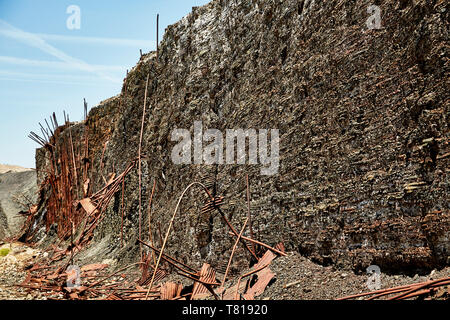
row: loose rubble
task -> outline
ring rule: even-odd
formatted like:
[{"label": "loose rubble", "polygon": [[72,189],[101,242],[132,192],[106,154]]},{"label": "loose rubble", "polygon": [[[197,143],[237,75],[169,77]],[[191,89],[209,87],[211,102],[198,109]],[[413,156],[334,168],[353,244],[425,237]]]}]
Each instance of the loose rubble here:
[{"label": "loose rubble", "polygon": [[[448,162],[450,158],[448,131],[448,94],[444,79],[448,66],[446,55],[446,7],[444,1],[384,1],[382,30],[366,29],[367,4],[344,1],[268,1],[213,1],[168,27],[158,52],[145,53],[125,78],[121,93],[92,109],[82,122],[72,123],[65,114],[64,125],[59,125],[54,113],[47,128],[41,128],[43,137],[32,132],[29,137],[41,145],[36,154],[39,191],[38,205],[29,215],[20,240],[47,250],[47,258],[35,262],[20,285],[28,289],[60,294],[69,299],[266,299],[336,299],[365,292],[363,271],[372,264],[381,266],[384,287],[423,282],[421,277],[402,276],[418,269],[422,275],[436,269],[432,277],[441,276],[442,284],[447,282],[449,258]],[[179,165],[171,162],[171,132],[176,128],[192,129],[195,121],[201,121],[205,129],[250,128],[278,128],[281,138],[279,173],[274,176],[262,176],[257,165]],[[77,263],[86,281],[79,289],[70,289],[65,285],[67,265]],[[447,292],[428,292],[425,286],[418,298],[447,298]],[[83,271],[105,259],[114,259],[115,265]],[[250,217],[248,229],[241,228],[245,217]],[[229,273],[223,286],[220,276]],[[436,290],[447,290],[444,284]]]}]

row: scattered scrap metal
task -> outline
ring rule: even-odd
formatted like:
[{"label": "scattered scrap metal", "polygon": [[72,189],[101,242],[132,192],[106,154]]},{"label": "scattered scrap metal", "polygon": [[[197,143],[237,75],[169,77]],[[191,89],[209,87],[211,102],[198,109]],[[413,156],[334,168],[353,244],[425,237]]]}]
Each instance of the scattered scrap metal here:
[{"label": "scattered scrap metal", "polygon": [[[93,232],[103,219],[105,210],[116,193],[122,189],[122,203],[121,207],[123,220],[123,198],[125,177],[135,166],[140,170],[140,155],[129,163],[125,170],[117,176],[112,173],[102,189],[91,195],[88,174],[89,167],[88,158],[89,152],[87,131],[84,140],[84,155],[76,154],[71,134],[65,135],[61,150],[55,151],[56,135],[62,131],[54,113],[50,119],[53,131],[46,120],[48,130],[40,124],[42,137],[31,131],[30,138],[48,150],[51,172],[47,172],[46,185],[50,185],[51,194],[47,204],[46,226],[57,224],[60,243],[70,237],[70,244],[64,249],[57,244],[51,247],[47,257],[28,267],[26,279],[19,286],[33,290],[39,290],[50,296],[55,292],[63,292],[67,299],[148,300],[192,300],[213,298],[220,300],[252,300],[263,293],[276,276],[268,267],[277,256],[286,256],[284,245],[280,242],[275,248],[254,239],[250,212],[248,175],[246,180],[247,188],[247,218],[239,234],[220,209],[225,197],[212,195],[208,189],[209,185],[194,181],[184,190],[179,199],[160,249],[156,248],[151,237],[150,209],[156,181],[154,181],[149,210],[149,243],[142,241],[141,234],[141,211],[139,215],[139,245],[149,247],[150,253],[141,252],[140,261],[108,274],[108,264],[91,264],[80,267],[83,284],[79,287],[73,287],[66,281],[70,275],[67,270],[75,255],[85,247],[93,237]],[[179,205],[186,191],[194,185],[202,187],[210,199],[201,209],[202,214],[217,210],[230,230],[229,235],[236,238],[225,272],[220,282],[215,269],[205,262],[199,271],[163,252]],[[342,300],[365,297],[370,300],[397,294],[387,299],[396,300],[424,296],[434,292],[440,287],[450,284],[450,277],[436,280],[349,296],[339,299]],[[241,274],[234,286],[226,286],[228,270],[238,243],[242,245],[257,262],[250,270]],[[161,262],[176,269],[177,274],[193,282],[193,286],[184,286],[180,282],[164,281],[169,274]],[[130,272],[130,268],[140,266],[140,274]],[[242,236],[249,222],[250,237]],[[256,252],[255,245],[267,250],[262,254]],[[70,128],[69,118],[64,114],[65,126]],[[29,211],[28,224],[37,210]],[[83,180],[80,184],[78,178],[77,167]],[[123,229],[120,236],[123,244]]]},{"label": "scattered scrap metal", "polygon": [[[438,292],[438,288],[450,285],[450,277],[446,277],[441,279],[433,280],[401,286],[363,293],[344,297],[337,300],[347,300],[357,298],[364,298],[368,300],[372,300],[388,296],[386,300],[403,300],[418,297],[425,298]],[[442,293],[448,296],[450,292],[448,290]],[[398,294],[394,296],[390,296],[394,294]]]},{"label": "scattered scrap metal", "polygon": [[[154,281],[155,285],[149,288],[150,271],[155,269],[150,255],[145,256],[146,261],[129,265],[112,273],[107,272],[110,266],[106,264],[91,264],[80,267],[82,283],[79,287],[69,286],[67,281],[70,275],[67,268],[71,261],[64,258],[70,254],[69,248],[64,250],[53,245],[48,252],[47,257],[27,267],[27,278],[18,286],[32,290],[38,290],[50,297],[56,292],[63,293],[66,299],[76,300],[83,299],[130,300],[194,300],[210,298],[232,300],[252,300],[263,292],[275,275],[269,268],[270,263],[278,256],[270,250],[267,250],[250,272],[243,274],[239,279],[237,285],[225,289],[218,279],[215,270],[208,264],[204,263],[201,270],[197,272],[193,269],[164,253],[164,260],[178,269],[178,274],[183,276],[192,281],[194,285],[184,286],[180,282],[164,281],[168,274],[160,268]],[[132,267],[141,265],[141,275],[126,271]],[[249,279],[241,286],[242,280],[254,274],[257,281]],[[283,244],[279,244],[276,249],[284,252]],[[155,248],[151,247],[156,252],[160,252]],[[246,288],[245,292],[239,293]]]},{"label": "scattered scrap metal", "polygon": [[[63,292],[67,299],[90,299],[129,300],[166,299],[170,300],[203,299],[211,297],[219,299],[251,300],[262,293],[275,275],[269,268],[271,261],[279,255],[286,255],[284,247],[281,243],[274,248],[261,242],[242,236],[242,231],[237,236],[235,230],[229,221],[223,216],[231,230],[230,235],[238,237],[230,258],[231,262],[236,245],[241,241],[245,241],[260,245],[268,249],[261,258],[257,256],[258,263],[251,270],[240,277],[237,286],[225,289],[224,285],[226,274],[221,283],[217,278],[216,271],[208,264],[204,263],[202,268],[198,271],[163,252],[164,246],[160,249],[151,244],[138,240],[142,244],[152,250],[152,254],[144,254],[141,261],[128,266],[108,275],[105,272],[108,266],[104,264],[94,264],[81,267],[81,277],[83,281],[83,286],[77,288],[68,286],[67,281],[68,276],[67,269],[75,254],[80,251],[92,237],[94,230],[101,220],[105,209],[116,192],[120,190],[125,177],[135,165],[137,161],[132,161],[122,174],[116,177],[111,177],[110,181],[100,190],[90,197],[77,201],[75,207],[85,211],[86,217],[81,234],[76,238],[71,240],[71,244],[64,250],[55,245],[52,246],[47,258],[32,265],[28,269],[28,275],[20,286],[25,288],[43,291],[49,295],[53,292]],[[161,259],[177,269],[177,273],[193,282],[193,286],[183,287],[182,284],[169,281],[163,282],[168,274],[160,265]],[[141,275],[137,277],[125,272],[129,267],[140,265]],[[246,283],[244,292],[239,293],[242,289],[240,285],[242,279],[253,275],[257,278],[255,283],[250,286],[253,281],[249,278]],[[208,206],[218,209],[213,203],[220,204],[216,200],[221,198],[212,198]],[[160,256],[156,264],[153,253]],[[109,280],[109,284],[104,284],[105,280]],[[250,250],[246,243],[245,248]]]},{"label": "scattered scrap metal", "polygon": [[[48,131],[41,126],[43,138],[34,133],[29,134],[32,139],[48,150],[51,172],[47,172],[47,181],[43,185],[50,185],[51,195],[47,205],[47,228],[56,223],[58,227],[58,235],[61,241],[66,240],[70,237],[70,244],[64,249],[58,247],[59,244],[53,246],[48,258],[29,267],[27,277],[20,287],[48,292],[64,292],[67,299],[87,299],[130,300],[163,299],[167,300],[202,299],[212,297],[216,299],[243,299],[250,300],[261,294],[275,276],[269,269],[270,262],[278,255],[286,255],[282,243],[274,248],[264,243],[242,235],[248,220],[251,231],[250,211],[239,235],[220,209],[225,197],[217,195],[213,197],[207,187],[199,182],[191,183],[183,192],[176,207],[161,248],[156,248],[150,236],[150,244],[138,239],[139,244],[149,248],[150,254],[141,253],[141,260],[109,275],[105,273],[109,266],[101,264],[89,265],[81,267],[81,276],[84,286],[76,288],[68,285],[67,280],[69,275],[66,271],[74,256],[84,248],[93,237],[93,233],[104,217],[104,213],[115,194],[121,189],[123,198],[125,176],[134,168],[139,166],[140,156],[130,162],[124,171],[116,177],[114,173],[100,190],[90,196],[90,181],[88,177],[89,166],[85,160],[89,156],[88,137],[86,132],[84,146],[80,145],[78,149],[83,149],[83,158],[75,154],[71,135],[64,137],[70,141],[64,141],[60,150],[56,151],[56,135],[64,129],[58,128],[55,114],[50,118],[53,128]],[[200,270],[196,270],[164,252],[173,221],[180,203],[187,190],[195,184],[201,186],[208,196],[209,201],[201,209],[202,214],[217,210],[230,230],[230,235],[237,238],[229,259],[228,266],[222,281],[218,281],[216,271],[205,262]],[[228,270],[236,247],[240,242],[258,263],[251,270],[240,277],[237,286],[225,289]],[[168,275],[161,261],[175,268],[177,273],[193,282],[193,286],[185,287],[180,283],[169,281],[163,282]],[[140,265],[140,275],[127,274],[129,268]],[[255,245],[268,250],[261,256],[257,255]],[[66,127],[70,127],[68,116],[64,115]],[[83,180],[79,184],[77,172],[77,167]],[[245,278],[245,288],[240,288],[240,283]],[[256,278],[256,282],[251,281],[252,276]],[[247,198],[249,196],[247,179]],[[77,190],[80,184],[83,190]],[[81,195],[81,200],[75,200]]]}]

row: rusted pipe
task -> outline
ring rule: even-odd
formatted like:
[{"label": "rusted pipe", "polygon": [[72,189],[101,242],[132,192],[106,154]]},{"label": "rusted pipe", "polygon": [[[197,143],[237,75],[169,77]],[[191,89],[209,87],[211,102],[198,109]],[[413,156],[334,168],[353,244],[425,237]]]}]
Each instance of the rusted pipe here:
[{"label": "rusted pipe", "polygon": [[[241,236],[242,239],[248,241],[262,246],[282,256],[287,256],[287,254],[281,251],[266,244],[262,242],[258,241],[254,239],[249,238],[245,236]],[[230,235],[235,235],[231,232],[229,232]]]},{"label": "rusted pipe", "polygon": [[[145,118],[146,105],[149,79],[149,73],[147,76],[146,83],[143,109],[141,125],[139,144],[138,151],[138,165],[139,187],[139,240],[142,240],[141,234],[142,206],[142,194],[141,185],[142,181],[141,162],[141,155],[142,143],[144,126]],[[142,260],[142,245],[140,245],[140,254]]]},{"label": "rusted pipe", "polygon": [[236,240],[231,253],[227,266],[221,286],[223,287],[225,283],[226,279],[233,256],[238,243],[239,243],[240,239],[249,219],[248,217],[247,217],[241,230]]}]

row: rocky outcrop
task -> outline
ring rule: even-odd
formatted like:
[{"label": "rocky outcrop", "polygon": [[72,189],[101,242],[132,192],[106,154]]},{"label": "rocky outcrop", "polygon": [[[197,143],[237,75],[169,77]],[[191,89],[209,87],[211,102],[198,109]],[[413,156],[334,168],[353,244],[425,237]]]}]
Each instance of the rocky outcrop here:
[{"label": "rocky outcrop", "polygon": [[17,236],[20,231],[22,230],[26,217],[23,213],[27,213],[31,205],[36,202],[37,198],[36,170],[25,169],[18,167],[12,168],[9,166],[5,173],[0,174],[0,240]]},{"label": "rocky outcrop", "polygon": [[[295,250],[321,264],[361,270],[372,264],[378,264],[384,272],[406,272],[448,265],[450,248],[448,190],[449,141],[447,80],[448,76],[448,8],[444,1],[384,1],[378,4],[381,9],[381,29],[369,30],[366,25],[369,2],[339,1],[248,0],[236,1],[215,0],[205,6],[197,8],[179,22],[168,27],[158,53],[147,53],[127,75],[121,94],[93,109],[85,123],[72,124],[60,129],[55,140],[56,150],[68,149],[69,132],[74,140],[79,187],[89,178],[89,196],[102,188],[111,173],[119,174],[137,157],[147,74],[149,81],[143,141],[142,176],[142,233],[145,241],[150,227],[155,244],[165,231],[181,192],[194,180],[209,183],[214,194],[226,197],[221,209],[238,230],[246,217],[245,175],[249,175],[253,229],[256,237],[272,245],[282,241],[288,250]],[[193,131],[194,121],[202,121],[203,131],[216,128],[225,134],[226,129],[279,129],[280,160],[277,175],[261,176],[260,165],[236,165],[174,164],[170,155],[177,142],[171,139],[173,129],[180,128]],[[167,247],[168,253],[199,268],[204,261],[219,269],[227,260],[234,241],[219,213],[202,214],[201,209],[208,197],[195,187],[183,199]],[[137,170],[133,170],[125,180],[123,233],[126,245],[120,246],[122,194],[116,194],[95,234],[94,243],[108,237],[108,255],[129,260],[138,253],[139,195]],[[49,164],[44,148],[37,155],[38,176],[44,181]],[[249,263],[249,254],[240,247],[233,262],[236,269]],[[154,180],[156,184],[149,227],[148,202]],[[45,203],[43,199],[38,219],[45,220]],[[84,195],[78,186],[73,197],[80,200]]]}]

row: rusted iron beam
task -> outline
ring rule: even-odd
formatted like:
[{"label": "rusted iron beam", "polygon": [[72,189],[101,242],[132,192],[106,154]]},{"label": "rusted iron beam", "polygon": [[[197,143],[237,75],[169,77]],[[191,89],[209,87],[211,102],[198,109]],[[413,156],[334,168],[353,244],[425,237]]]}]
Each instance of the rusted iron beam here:
[{"label": "rusted iron beam", "polygon": [[442,278],[444,279],[440,279],[423,283],[413,286],[412,288],[405,292],[396,296],[388,299],[390,300],[398,300],[402,298],[404,298],[412,293],[421,289],[423,289],[440,282],[447,282],[450,278]]},{"label": "rusted iron beam", "polygon": [[122,268],[115,272],[105,277],[98,281],[97,281],[90,285],[80,290],[80,294],[81,293],[90,289],[95,286],[96,286],[101,283],[122,272],[133,266],[134,266],[144,263],[142,262],[138,262],[129,265],[123,268]]},{"label": "rusted iron beam", "polygon": [[31,132],[28,136],[29,138],[43,147],[45,146],[45,142],[42,142],[41,139],[36,138]]},{"label": "rusted iron beam", "polygon": [[87,113],[88,105],[85,98],[83,98],[84,115],[84,119],[86,122],[87,118]]},{"label": "rusted iron beam", "polygon": [[[149,240],[152,245],[154,245],[153,240],[152,232],[151,227],[152,201],[154,194],[156,186],[156,178],[154,178],[154,181],[148,206],[148,218],[149,236]],[[151,253],[155,266],[156,264],[156,255],[155,257],[153,250]]]},{"label": "rusted iron beam", "polygon": [[159,57],[159,14],[157,14],[156,25],[156,56],[158,60]]},{"label": "rusted iron beam", "polygon": [[[266,244],[262,242],[249,238],[245,236],[241,236],[241,239],[257,244],[266,248],[273,252],[277,253],[282,256],[287,256],[287,254],[286,253],[281,251]],[[235,235],[231,232],[229,232],[230,235]]]},{"label": "rusted iron beam", "polygon": [[[77,198],[78,196],[78,178],[77,169],[76,165],[74,148],[73,144],[72,133],[72,129],[73,128],[69,127],[69,132],[70,144],[72,155],[72,162],[74,170],[75,186],[75,192]],[[70,127],[69,115],[67,115],[67,121]]]},{"label": "rusted iron beam", "polygon": [[188,274],[183,274],[178,272],[176,273],[187,278],[194,281],[206,286],[219,286],[222,284],[215,282],[209,282],[203,281],[199,279]]},{"label": "rusted iron beam", "polygon": [[203,297],[208,291],[212,293],[217,300],[218,298],[214,291],[211,287],[212,285],[217,286],[221,284],[216,282],[216,273],[214,269],[208,264],[204,262],[201,269],[198,274],[199,281],[195,281],[192,292],[192,300],[196,300]]},{"label": "rusted iron beam", "polygon": [[437,280],[424,282],[407,285],[400,286],[379,290],[357,294],[336,299],[339,300],[345,300],[367,296],[372,295],[376,295],[367,299],[372,300],[383,296],[401,292],[405,292],[404,295],[393,297],[390,299],[401,299],[410,294],[404,291],[411,291],[411,293],[422,288],[430,287],[434,288],[436,287],[450,284],[450,277],[439,279]]},{"label": "rusted iron beam", "polygon": [[125,179],[123,179],[122,182],[122,189],[121,206],[121,247],[123,247],[123,234],[124,216],[124,201],[125,183]]},{"label": "rusted iron beam", "polygon": [[54,132],[53,131],[50,127],[49,123],[48,123],[47,119],[44,119],[46,123],[47,127],[48,128],[50,133],[51,133],[52,136],[54,136]]},{"label": "rusted iron beam", "polygon": [[46,143],[46,141],[37,134],[35,132],[31,131],[30,134],[34,139],[39,141],[40,143],[45,145]]},{"label": "rusted iron beam", "polygon": [[45,131],[41,128],[41,130],[40,128],[42,135],[43,133],[43,137],[47,144],[48,142]]},{"label": "rusted iron beam", "polygon": [[246,277],[258,272],[267,267],[270,263],[270,262],[266,264],[247,273],[241,276],[238,280],[235,293],[235,300],[238,300],[239,294],[239,288],[241,280]]},{"label": "rusted iron beam", "polygon": [[[141,224],[142,222],[142,185],[141,187],[142,182],[141,161],[141,157],[142,145],[144,125],[145,121],[145,117],[147,98],[148,86],[149,78],[149,74],[147,74],[145,90],[144,99],[143,111],[142,115],[140,135],[138,150],[138,169],[139,191],[139,220],[138,224],[139,228],[139,240],[142,240],[141,234],[142,228]],[[142,245],[140,245],[140,254],[142,260]]]},{"label": "rusted iron beam", "polygon": [[[238,237],[238,233],[237,232],[225,216],[225,215],[221,209],[219,208],[221,207],[215,207],[220,214],[222,218],[230,229],[231,229],[231,233],[235,236]],[[257,262],[259,259],[256,254],[247,244],[243,239],[244,239],[242,236],[240,240],[244,247],[256,260]]]},{"label": "rusted iron beam", "polygon": [[223,287],[225,283],[227,275],[228,275],[229,268],[231,264],[232,259],[237,246],[248,222],[249,218],[247,217],[241,230],[237,238],[232,250],[227,266],[224,276],[221,286]]},{"label": "rusted iron beam", "polygon": [[[255,238],[253,232],[251,215],[250,210],[250,196],[249,183],[249,179],[248,174],[246,174],[246,178],[247,202],[247,216],[249,225],[250,237],[250,238],[254,239]],[[256,249],[255,244],[256,243],[252,242],[252,249],[254,253],[256,253]]]},{"label": "rusted iron beam", "polygon": [[43,127],[41,123],[39,121],[39,125],[41,129],[41,130],[44,134],[45,137],[48,143],[50,141],[50,137],[47,130]]},{"label": "rusted iron beam", "polygon": [[[194,271],[196,270],[192,268],[176,259],[166,254],[163,254],[162,259],[166,261],[181,271],[191,275],[193,276],[197,275],[195,273],[188,271],[178,266],[177,264],[179,264],[188,269],[192,271]],[[151,245],[142,241],[138,239],[138,241],[142,243],[143,245],[147,246],[159,254],[160,252],[161,251],[157,249]]]},{"label": "rusted iron beam", "polygon": [[224,197],[220,196],[216,196],[215,198],[214,196],[214,200],[210,200],[202,207],[201,212],[202,214],[206,214],[216,209],[217,207],[222,205],[224,200]]},{"label": "rusted iron beam", "polygon": [[53,118],[53,120],[56,128],[54,129],[57,130],[55,129],[59,127],[59,126],[55,112],[53,112],[53,116],[52,114]]}]

